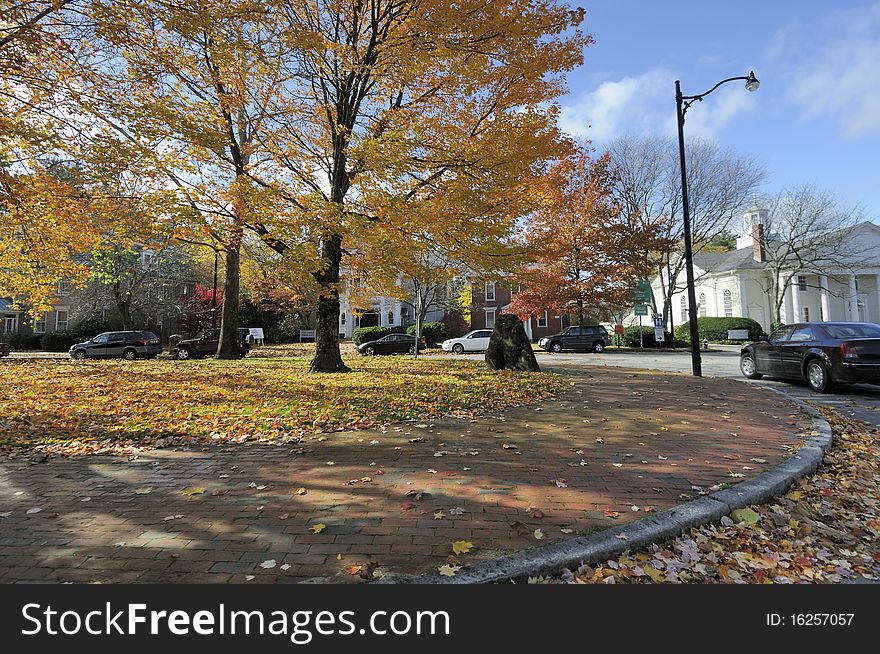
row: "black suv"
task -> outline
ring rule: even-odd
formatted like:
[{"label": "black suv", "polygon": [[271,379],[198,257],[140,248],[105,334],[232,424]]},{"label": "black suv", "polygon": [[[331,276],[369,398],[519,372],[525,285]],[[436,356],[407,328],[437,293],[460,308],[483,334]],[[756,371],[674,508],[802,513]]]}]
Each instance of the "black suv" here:
[{"label": "black suv", "polygon": [[105,358],[120,357],[130,361],[139,358],[154,358],[163,352],[159,338],[154,333],[147,331],[121,331],[102,333],[85,342],[74,344],[69,350],[69,354],[73,359],[82,360],[88,358]]},{"label": "black suv", "polygon": [[542,338],[538,342],[539,347],[547,351],[558,353],[564,350],[590,350],[594,352],[602,352],[606,346],[611,344],[611,339],[604,326],[573,326],[558,334]]},{"label": "black suv", "polygon": [[[185,339],[174,342],[171,347],[171,355],[178,360],[186,360],[206,356],[216,355],[219,343],[220,328],[212,328],[204,331],[196,337],[191,339]],[[239,357],[245,357],[251,349],[249,332],[248,328],[238,328]]]}]

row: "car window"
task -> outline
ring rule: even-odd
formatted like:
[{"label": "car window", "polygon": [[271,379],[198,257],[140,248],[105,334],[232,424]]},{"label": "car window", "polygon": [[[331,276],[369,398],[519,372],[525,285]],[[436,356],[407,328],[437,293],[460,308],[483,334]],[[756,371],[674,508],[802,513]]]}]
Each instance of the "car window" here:
[{"label": "car window", "polygon": [[795,327],[792,326],[785,326],[776,330],[770,334],[769,339],[770,341],[779,340],[786,340]]},{"label": "car window", "polygon": [[93,339],[91,340],[95,343],[106,343],[109,335],[105,333],[106,334],[101,334],[97,336]]},{"label": "car window", "polygon": [[479,333],[478,338],[491,338],[492,331],[483,331]]},{"label": "car window", "polygon": [[880,326],[872,324],[848,324],[844,325],[836,324],[827,324],[820,326],[830,339],[865,338],[880,338]]},{"label": "car window", "polygon": [[126,334],[123,332],[113,332],[115,333],[110,333],[108,336],[108,340],[111,341],[117,341],[124,340]]},{"label": "car window", "polygon": [[813,337],[811,328],[807,326],[795,328],[788,338],[788,342],[801,342],[814,340]]},{"label": "car window", "polygon": [[149,339],[155,339],[159,338],[152,332],[146,331],[142,333],[142,338]]}]

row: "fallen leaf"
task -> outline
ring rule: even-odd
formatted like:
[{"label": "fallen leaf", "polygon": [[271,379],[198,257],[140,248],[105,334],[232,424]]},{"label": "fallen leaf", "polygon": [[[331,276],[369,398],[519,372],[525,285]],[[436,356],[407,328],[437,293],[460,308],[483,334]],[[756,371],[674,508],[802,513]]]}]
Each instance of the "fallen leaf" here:
[{"label": "fallen leaf", "polygon": [[319,534],[323,531],[325,530],[326,526],[324,523],[318,523],[309,528],[309,530],[314,534]]},{"label": "fallen leaf", "polygon": [[438,570],[440,575],[450,577],[455,576],[462,566],[454,566],[446,564],[438,568]]},{"label": "fallen leaf", "polygon": [[543,539],[544,535],[544,534],[541,529],[535,529],[533,533],[535,540],[539,540]]},{"label": "fallen leaf", "polygon": [[456,541],[452,543],[452,547],[453,553],[457,555],[467,553],[473,548],[473,543],[466,541]]},{"label": "fallen leaf", "polygon": [[188,496],[203,494],[205,493],[205,487],[190,487],[181,491],[181,494]]},{"label": "fallen leaf", "polygon": [[264,561],[258,565],[264,569],[270,569],[275,567],[276,566],[276,562],[274,559],[272,559]]},{"label": "fallen leaf", "polygon": [[307,490],[305,488],[301,487],[296,489],[293,492],[294,495],[302,496],[307,494]]}]

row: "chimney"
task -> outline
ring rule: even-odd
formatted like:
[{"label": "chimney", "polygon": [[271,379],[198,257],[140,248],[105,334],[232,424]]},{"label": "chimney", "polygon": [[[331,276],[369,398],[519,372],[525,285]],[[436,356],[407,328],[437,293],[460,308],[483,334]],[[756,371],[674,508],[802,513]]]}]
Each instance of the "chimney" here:
[{"label": "chimney", "polygon": [[753,253],[753,257],[756,262],[766,262],[765,251],[765,241],[764,239],[763,224],[757,223],[752,226]]}]

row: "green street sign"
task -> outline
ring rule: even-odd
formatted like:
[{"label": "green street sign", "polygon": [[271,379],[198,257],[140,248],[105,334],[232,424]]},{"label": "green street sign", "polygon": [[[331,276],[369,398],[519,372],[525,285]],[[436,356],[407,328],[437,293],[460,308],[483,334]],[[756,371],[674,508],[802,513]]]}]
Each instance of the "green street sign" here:
[{"label": "green street sign", "polygon": [[[634,297],[637,302],[650,302],[651,298],[651,285],[649,280],[643,279],[638,281],[634,290]],[[648,315],[646,314],[636,314],[639,315]]]},{"label": "green street sign", "polygon": [[640,316],[648,316],[648,306],[644,304],[636,304],[635,307],[635,315]]}]

